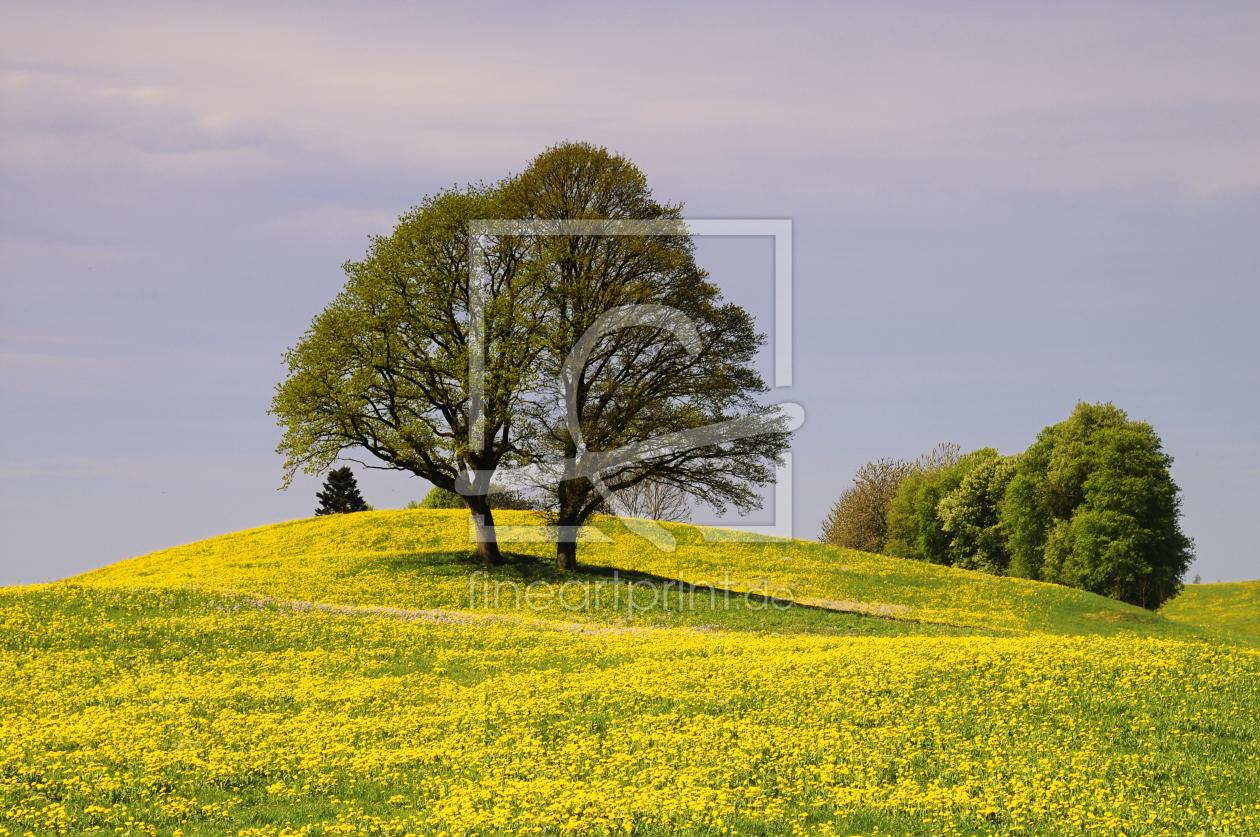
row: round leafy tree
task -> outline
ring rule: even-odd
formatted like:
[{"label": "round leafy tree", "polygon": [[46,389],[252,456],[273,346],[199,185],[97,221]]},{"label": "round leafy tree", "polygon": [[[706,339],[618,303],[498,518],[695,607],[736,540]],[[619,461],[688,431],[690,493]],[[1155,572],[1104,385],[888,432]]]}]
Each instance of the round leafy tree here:
[{"label": "round leafy tree", "polygon": [[984,448],[961,456],[959,446],[942,444],[928,457],[921,457],[913,473],[902,483],[889,507],[887,555],[998,573],[1005,569],[1004,542],[997,519],[998,507],[1009,476],[1012,458],[1001,457],[994,448]]},{"label": "round leafy tree", "polygon": [[[406,471],[462,498],[474,521],[479,559],[486,564],[503,563],[495,532],[491,477],[501,470],[520,470],[525,488],[547,499],[545,513],[557,532],[557,568],[575,569],[578,529],[614,495],[646,481],[671,487],[716,510],[756,508],[791,438],[786,414],[758,401],[767,388],[752,363],[764,339],[744,310],[726,301],[694,259],[694,247],[680,207],[655,201],[642,174],[628,159],[583,143],[562,143],[538,155],[521,174],[492,186],[480,185],[433,195],[401,219],[391,235],[375,237],[364,260],[346,264],[347,284],[286,356],[288,372],[271,409],[285,433],[277,450],[286,456],[286,485],[297,470],[321,474],[347,450],[368,452],[383,468]],[[630,222],[639,233],[629,234],[611,222]]]},{"label": "round leafy tree", "polygon": [[1180,490],[1170,475],[1171,458],[1162,449],[1162,442],[1148,423],[1129,420],[1126,413],[1110,404],[1079,403],[1068,420],[1046,428],[1021,458],[1002,504],[1002,524],[1007,532],[1011,574],[1077,587],[1153,610],[1180,591],[1182,577],[1193,560],[1193,543],[1180,529]]},{"label": "round leafy tree", "polygon": [[[521,493],[510,490],[500,485],[492,484],[487,499],[490,508],[496,510],[535,510],[537,504]],[[408,509],[464,509],[468,506],[460,495],[442,488],[435,486],[428,493],[421,502],[409,504]]]}]

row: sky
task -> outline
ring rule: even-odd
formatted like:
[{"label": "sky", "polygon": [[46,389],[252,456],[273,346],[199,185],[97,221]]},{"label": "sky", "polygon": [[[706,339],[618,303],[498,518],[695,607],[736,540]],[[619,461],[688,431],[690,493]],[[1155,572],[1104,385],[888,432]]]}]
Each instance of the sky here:
[{"label": "sky", "polygon": [[[284,492],[278,429],[266,410],[285,372],[281,357],[343,285],[342,263],[363,257],[369,236],[389,233],[398,216],[438,189],[519,172],[550,144],[589,141],[631,158],[660,200],[684,203],[688,217],[792,219],[794,381],[768,398],[803,404],[807,420],[794,439],[792,534],[809,540],[858,465],[880,457],[914,458],[942,441],[1018,454],[1081,401],[1110,401],[1159,432],[1183,493],[1183,529],[1196,541],[1195,573],[1205,581],[1260,579],[1260,4],[1250,3],[913,3],[637,3],[6,3],[0,16],[0,585],[53,580],[173,545],[312,514],[320,479],[302,475]],[[729,299],[747,308],[773,340],[774,307],[771,239],[699,239],[697,257]],[[428,491],[419,478],[355,467],[367,501],[395,509]],[[741,522],[770,523],[781,512],[770,505]]]}]

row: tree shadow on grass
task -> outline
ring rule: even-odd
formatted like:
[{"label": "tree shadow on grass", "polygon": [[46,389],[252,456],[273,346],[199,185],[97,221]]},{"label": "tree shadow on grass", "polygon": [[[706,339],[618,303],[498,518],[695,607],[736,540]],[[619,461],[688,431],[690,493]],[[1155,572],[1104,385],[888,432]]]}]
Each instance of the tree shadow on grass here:
[{"label": "tree shadow on grass", "polygon": [[[648,572],[596,565],[581,565],[574,571],[557,571],[552,556],[503,551],[504,564],[490,567],[480,563],[475,549],[404,553],[382,556],[377,565],[392,572],[424,574],[435,580],[461,578],[473,585],[513,584],[522,588],[540,581],[560,588],[567,584],[598,586],[607,590],[620,586],[620,601],[625,602],[629,585],[637,603],[631,618],[637,623],[738,631],[761,630],[796,633],[854,635],[944,634],[967,635],[992,633],[984,629],[949,626],[832,608],[776,597],[766,592],[734,590],[705,583],[694,584],[675,577]],[[598,621],[626,618],[624,607],[620,617],[605,608],[550,614],[571,618],[594,618]],[[681,597],[687,600],[684,610],[680,603]]]}]

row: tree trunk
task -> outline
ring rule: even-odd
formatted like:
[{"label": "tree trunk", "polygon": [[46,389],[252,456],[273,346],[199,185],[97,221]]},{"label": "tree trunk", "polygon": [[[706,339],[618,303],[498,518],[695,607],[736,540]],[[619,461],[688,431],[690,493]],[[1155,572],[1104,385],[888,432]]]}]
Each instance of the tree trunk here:
[{"label": "tree trunk", "polygon": [[477,536],[477,550],[480,563],[484,565],[502,565],[504,561],[499,549],[495,532],[492,512],[486,496],[479,495],[465,497],[475,524]]},{"label": "tree trunk", "polygon": [[577,454],[576,447],[572,445],[571,440],[566,440],[565,452],[566,456],[565,474],[558,487],[557,495],[558,499],[557,539],[556,568],[561,571],[574,571],[577,567],[577,533],[581,518],[581,510],[584,497],[578,480],[572,476],[572,464]]},{"label": "tree trunk", "polygon": [[564,535],[561,535],[561,539],[557,543],[557,551],[556,566],[558,570],[565,571],[571,571],[577,569],[577,545],[576,538],[569,540],[563,540]]}]

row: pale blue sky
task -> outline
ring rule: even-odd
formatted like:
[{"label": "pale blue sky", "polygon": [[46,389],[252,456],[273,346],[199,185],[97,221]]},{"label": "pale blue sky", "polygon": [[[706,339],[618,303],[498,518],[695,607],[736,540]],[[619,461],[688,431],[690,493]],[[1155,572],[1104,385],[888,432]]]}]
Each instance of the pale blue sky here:
[{"label": "pale blue sky", "polygon": [[[774,396],[803,403],[808,419],[796,442],[794,533],[809,539],[858,464],[882,456],[914,457],[940,440],[1016,453],[1081,400],[1110,400],[1156,427],[1171,455],[1204,580],[1260,578],[1260,234],[1260,5],[1240,4],[889,4],[533,5],[93,4],[5,3],[0,17],[0,584],[54,579],[160,548],[313,512],[315,478],[279,493],[278,431],[265,411],[283,371],[279,357],[341,286],[340,266],[425,194],[453,183],[502,177],[557,140],[588,140],[630,156],[663,200],[683,201],[692,217],[789,217],[795,222],[795,386]],[[708,241],[699,250],[717,282],[771,328],[771,254],[767,240]],[[400,507],[427,487],[402,475],[365,474],[364,493],[377,507]]]}]

